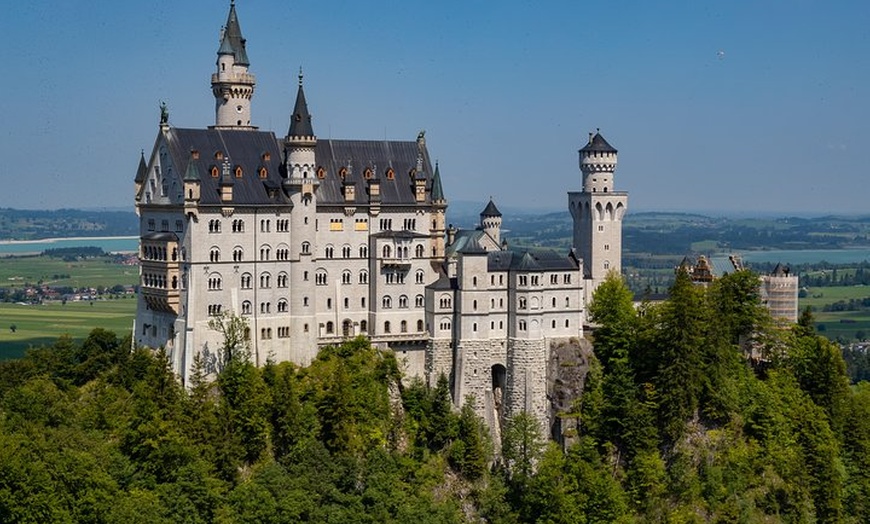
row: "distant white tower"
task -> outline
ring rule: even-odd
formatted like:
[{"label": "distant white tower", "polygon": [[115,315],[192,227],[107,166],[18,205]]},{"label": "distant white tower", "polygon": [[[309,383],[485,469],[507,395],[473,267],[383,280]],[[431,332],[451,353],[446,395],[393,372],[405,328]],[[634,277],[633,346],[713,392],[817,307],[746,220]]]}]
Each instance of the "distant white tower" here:
[{"label": "distant white tower", "polygon": [[621,272],[622,219],[627,207],[628,192],[614,191],[614,173],[617,163],[617,150],[610,145],[599,132],[589,134],[589,141],[579,152],[579,164],[582,175],[583,187],[581,192],[569,192],[569,206],[573,219],[573,246],[583,261],[584,277],[587,281],[585,292],[588,300],[610,271]]},{"label": "distant white tower", "polygon": [[251,104],[256,78],[248,72],[249,62],[246,50],[246,41],[242,36],[233,0],[230,9],[226,25],[222,31],[220,47],[217,53],[217,72],[211,75],[211,83],[216,105],[216,116],[214,128],[223,129],[256,129],[251,123]]}]

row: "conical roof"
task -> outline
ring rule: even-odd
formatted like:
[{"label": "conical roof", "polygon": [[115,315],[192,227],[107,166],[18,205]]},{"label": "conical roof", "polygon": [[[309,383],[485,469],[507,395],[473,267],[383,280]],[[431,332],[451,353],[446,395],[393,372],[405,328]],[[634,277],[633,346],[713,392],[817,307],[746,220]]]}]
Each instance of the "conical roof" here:
[{"label": "conical roof", "polygon": [[227,22],[224,29],[224,34],[218,54],[226,54],[226,51],[231,50],[235,56],[235,64],[247,66],[250,65],[246,51],[246,41],[242,35],[234,2],[232,0],[229,12]]},{"label": "conical roof", "polygon": [[485,208],[480,214],[480,216],[485,217],[501,217],[502,215],[500,211],[497,208],[492,199],[490,199],[489,202]]},{"label": "conical roof", "polygon": [[303,87],[301,71],[299,77],[299,83],[295,105],[290,124],[288,136],[314,136],[312,122],[312,118],[308,110]]},{"label": "conical roof", "polygon": [[437,162],[436,163],[435,169],[432,181],[431,196],[433,201],[441,201],[445,200],[444,194],[441,181],[439,166]]},{"label": "conical roof", "polygon": [[140,160],[137,171],[134,181],[138,183],[142,183],[145,179],[147,174],[147,166],[144,157],[144,149],[140,154]]},{"label": "conical roof", "polygon": [[598,152],[604,152],[617,153],[617,150],[610,145],[597,130],[595,134],[590,133],[589,142],[579,151]]},{"label": "conical roof", "polygon": [[186,182],[200,182],[200,176],[193,153],[192,152],[190,158],[183,180]]}]

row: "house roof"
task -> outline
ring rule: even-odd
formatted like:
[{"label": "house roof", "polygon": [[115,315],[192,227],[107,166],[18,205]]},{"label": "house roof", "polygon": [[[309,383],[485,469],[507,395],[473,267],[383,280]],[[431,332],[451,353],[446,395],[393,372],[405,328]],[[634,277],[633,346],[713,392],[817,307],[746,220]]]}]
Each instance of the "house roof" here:
[{"label": "house roof", "polygon": [[492,199],[490,199],[489,202],[485,208],[480,214],[481,216],[486,217],[501,217],[502,215],[494,203]]}]

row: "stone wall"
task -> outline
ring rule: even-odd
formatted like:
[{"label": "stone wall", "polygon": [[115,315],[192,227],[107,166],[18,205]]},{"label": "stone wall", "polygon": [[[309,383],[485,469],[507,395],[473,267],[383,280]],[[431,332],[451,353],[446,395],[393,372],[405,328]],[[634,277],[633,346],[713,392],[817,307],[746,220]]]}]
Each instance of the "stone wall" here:
[{"label": "stone wall", "polygon": [[525,411],[531,415],[540,422],[543,434],[548,434],[546,430],[549,426],[549,405],[547,397],[547,368],[549,344],[546,339],[529,340],[523,339],[509,339],[507,350],[507,382],[504,397],[504,411],[503,416],[507,418]]}]

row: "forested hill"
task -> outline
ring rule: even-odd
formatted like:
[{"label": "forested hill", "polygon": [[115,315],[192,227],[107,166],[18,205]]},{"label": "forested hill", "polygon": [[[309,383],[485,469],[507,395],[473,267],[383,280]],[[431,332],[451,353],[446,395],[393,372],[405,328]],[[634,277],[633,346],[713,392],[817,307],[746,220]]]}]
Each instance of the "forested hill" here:
[{"label": "forested hill", "polygon": [[64,237],[111,236],[138,236],[138,219],[133,211],[111,211],[64,209],[56,210],[20,210],[0,207],[0,240],[29,240]]},{"label": "forested hill", "polygon": [[[259,369],[250,363],[242,346],[224,344],[216,381],[206,382],[200,361],[187,390],[174,379],[164,353],[130,349],[130,341],[97,329],[81,344],[62,338],[50,347],[30,351],[24,359],[0,363],[0,522],[188,523],[508,523],[772,522],[870,523],[870,384],[849,387],[838,348],[812,332],[810,317],[791,330],[773,329],[757,295],[757,275],[736,271],[707,288],[695,287],[684,273],[677,278],[668,301],[635,310],[629,290],[615,277],[601,285],[589,310],[599,327],[582,400],[574,407],[580,430],[567,451],[545,442],[533,418],[520,414],[504,423],[499,457],[483,425],[468,405],[454,410],[446,377],[429,388],[418,382],[401,386],[396,356],[373,349],[364,338],[322,350],[310,367],[268,363]],[[236,340],[245,320],[230,317],[225,340]]]}]

